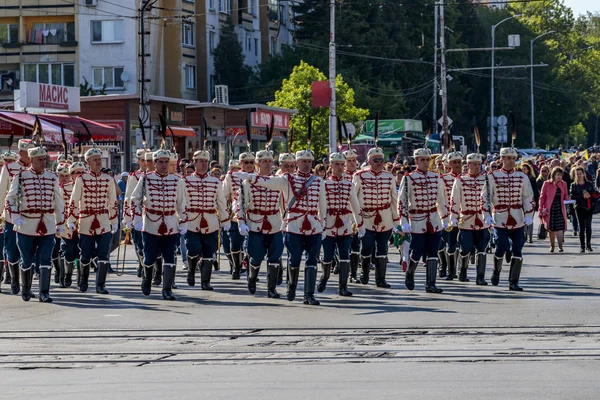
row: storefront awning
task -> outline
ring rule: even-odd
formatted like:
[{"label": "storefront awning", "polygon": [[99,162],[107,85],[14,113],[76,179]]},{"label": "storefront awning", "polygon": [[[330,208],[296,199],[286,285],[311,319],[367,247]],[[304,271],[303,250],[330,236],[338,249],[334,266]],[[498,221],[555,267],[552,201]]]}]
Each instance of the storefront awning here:
[{"label": "storefront awning", "polygon": [[[36,115],[18,112],[0,111],[0,120],[4,121],[21,128],[31,131],[33,130]],[[61,129],[60,126],[40,118],[41,121],[44,138],[46,142],[57,143],[62,143]],[[68,143],[75,143],[74,132],[65,126],[64,130],[65,134],[65,138]],[[25,136],[25,131],[20,132],[17,130],[13,130],[15,136]],[[11,131],[6,133],[10,135]]]},{"label": "storefront awning", "polygon": [[74,132],[78,132],[85,135],[85,130],[81,122],[85,123],[92,135],[92,138],[96,141],[113,141],[122,140],[122,138],[118,137],[114,127],[83,118],[74,116],[54,114],[39,114],[40,119],[41,119],[60,126],[61,123],[67,128]]},{"label": "storefront awning", "polygon": [[[169,126],[170,129],[175,137],[195,137],[196,135],[195,131],[193,128],[184,126]],[[170,134],[170,131],[167,132]]]}]

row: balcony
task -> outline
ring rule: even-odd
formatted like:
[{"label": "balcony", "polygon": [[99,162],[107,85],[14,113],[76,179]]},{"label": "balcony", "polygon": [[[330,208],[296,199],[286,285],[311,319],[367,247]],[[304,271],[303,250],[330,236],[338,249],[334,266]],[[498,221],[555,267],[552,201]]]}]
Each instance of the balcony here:
[{"label": "balcony", "polygon": [[253,28],[253,22],[255,17],[251,14],[241,10],[239,10],[238,15],[239,21],[239,25],[242,25],[243,28],[247,30],[252,30]]}]

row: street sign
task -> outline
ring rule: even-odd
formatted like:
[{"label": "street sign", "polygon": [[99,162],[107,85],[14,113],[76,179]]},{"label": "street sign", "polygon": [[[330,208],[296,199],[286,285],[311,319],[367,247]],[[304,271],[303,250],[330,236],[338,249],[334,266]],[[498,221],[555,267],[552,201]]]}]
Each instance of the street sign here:
[{"label": "street sign", "polygon": [[[498,117],[494,117],[493,120],[493,127],[497,127]],[[487,125],[489,128],[490,124],[490,117],[487,117]]]},{"label": "street sign", "polygon": [[506,126],[508,121],[507,117],[504,115],[500,115],[502,116],[499,116],[497,121],[499,126]]},{"label": "street sign", "polygon": [[[448,126],[451,126],[453,122],[453,120],[448,116],[447,118],[448,122]],[[443,127],[443,117],[441,117],[438,121],[439,125]]]},{"label": "street sign", "polygon": [[496,133],[494,129],[492,127],[491,130],[491,141],[493,144],[496,140]]},{"label": "street sign", "polygon": [[507,138],[507,126],[499,126],[498,129],[498,142],[501,143],[505,143],[508,141]]}]

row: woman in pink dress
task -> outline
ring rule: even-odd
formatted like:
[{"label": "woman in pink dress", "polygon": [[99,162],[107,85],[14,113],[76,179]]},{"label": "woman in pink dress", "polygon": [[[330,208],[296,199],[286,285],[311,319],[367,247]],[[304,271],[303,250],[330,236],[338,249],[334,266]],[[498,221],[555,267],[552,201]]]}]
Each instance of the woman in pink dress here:
[{"label": "woman in pink dress", "polygon": [[541,222],[545,225],[546,229],[549,233],[550,243],[550,253],[554,252],[555,244],[555,240],[558,239],[559,252],[563,252],[564,231],[566,230],[567,224],[566,209],[564,203],[565,200],[569,199],[569,195],[566,183],[562,180],[564,171],[559,167],[555,167],[552,171],[549,180],[545,181],[542,187],[539,203],[539,215]]}]

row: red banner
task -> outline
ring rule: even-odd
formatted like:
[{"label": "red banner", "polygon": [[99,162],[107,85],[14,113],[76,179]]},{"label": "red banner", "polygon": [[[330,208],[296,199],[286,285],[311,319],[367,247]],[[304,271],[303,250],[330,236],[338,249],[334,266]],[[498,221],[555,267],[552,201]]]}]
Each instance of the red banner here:
[{"label": "red banner", "polygon": [[275,129],[288,130],[289,128],[290,117],[288,113],[275,112],[264,110],[259,110],[252,113],[252,126],[260,127],[264,127],[267,125],[271,125],[271,119],[273,118]]},{"label": "red banner", "polygon": [[317,81],[312,83],[312,108],[323,107],[329,107],[331,99],[331,90],[329,86],[329,81]]}]

